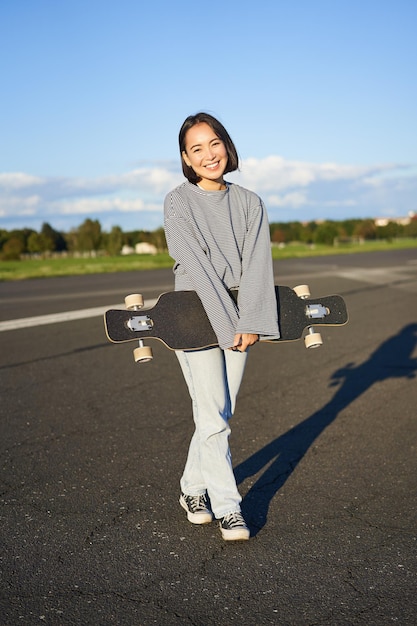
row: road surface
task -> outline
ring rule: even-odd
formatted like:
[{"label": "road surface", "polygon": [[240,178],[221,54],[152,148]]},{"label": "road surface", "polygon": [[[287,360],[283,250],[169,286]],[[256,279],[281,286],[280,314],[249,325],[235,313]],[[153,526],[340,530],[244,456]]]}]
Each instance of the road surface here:
[{"label": "road surface", "polygon": [[0,284],[0,355],[1,537],[0,564],[2,576],[0,610],[1,624],[99,625],[211,625],[222,623],[245,625],[415,625],[417,618],[416,514],[417,356],[417,260],[415,250],[276,262],[276,282],[292,286],[307,282],[314,296],[337,292],[346,298],[351,322],[344,328],[322,328],[323,347],[307,352],[302,343],[256,346],[252,349],[233,422],[231,443],[235,472],[243,497],[243,509],[253,535],[249,542],[231,545],[222,541],[216,522],[200,528],[189,524],[178,502],[180,476],[192,430],[190,403],[174,354],[155,341],[153,362],[143,366],[134,364],[131,344],[111,345],[105,339],[100,311],[121,302],[126,292],[141,291],[149,301],[173,286],[170,270],[41,280]]}]

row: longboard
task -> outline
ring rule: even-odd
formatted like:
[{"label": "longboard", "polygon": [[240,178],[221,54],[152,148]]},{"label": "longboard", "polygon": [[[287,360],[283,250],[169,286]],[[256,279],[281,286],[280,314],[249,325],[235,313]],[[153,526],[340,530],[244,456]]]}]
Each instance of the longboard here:
[{"label": "longboard", "polygon": [[[152,358],[151,350],[141,342],[146,339],[156,339],[172,350],[195,350],[218,345],[217,339],[197,293],[193,291],[174,291],[161,294],[152,308],[142,310],[143,300],[138,293],[126,298],[130,310],[110,310],[105,313],[105,329],[107,337],[112,343],[121,343],[136,340],[140,340],[140,345],[134,352],[136,361],[146,361]],[[346,305],[342,297],[338,295],[330,295],[312,299],[307,286],[303,285],[294,289],[284,286],[275,286],[279,327],[281,335],[279,338],[265,341],[276,343],[301,339],[307,328],[305,340],[306,347],[316,347],[322,343],[320,335],[314,331],[314,327],[326,325],[335,326],[344,325],[349,321]]]}]

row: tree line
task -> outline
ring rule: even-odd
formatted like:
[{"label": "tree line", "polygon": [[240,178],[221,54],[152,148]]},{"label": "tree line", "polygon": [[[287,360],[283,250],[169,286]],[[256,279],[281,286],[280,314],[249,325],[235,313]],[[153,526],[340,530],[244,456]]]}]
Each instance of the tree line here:
[{"label": "tree line", "polygon": [[[50,224],[44,223],[39,232],[29,228],[17,229],[9,231],[0,228],[0,260],[18,260],[25,256],[38,257],[46,257],[55,254],[100,254],[114,256],[121,254],[123,246],[134,248],[137,243],[146,242],[154,245],[158,251],[166,251],[166,243],[164,231],[162,227],[153,231],[139,230],[124,232],[119,226],[115,226],[108,232],[103,231],[99,221],[88,218],[78,227],[67,233],[55,230]],[[390,240],[403,237],[417,237],[417,216],[415,216],[405,225],[390,220],[385,226],[378,226],[373,219],[349,219],[341,221],[326,220],[304,223],[297,221],[270,224],[271,242],[276,245],[284,245],[294,242],[334,245],[340,242],[354,240],[368,240],[383,239]]]},{"label": "tree line", "polygon": [[341,221],[326,220],[320,221],[313,221],[306,223],[297,222],[279,223],[272,223],[270,227],[271,231],[271,239],[273,243],[284,244],[292,242],[300,242],[312,244],[319,244],[334,245],[343,241],[360,240],[364,241],[381,239],[390,240],[398,238],[417,237],[417,216],[413,216],[406,225],[393,220],[382,226],[377,224],[373,218],[359,219],[348,219]]},{"label": "tree line", "polygon": [[67,233],[55,230],[49,223],[44,223],[39,232],[30,228],[17,229],[10,231],[0,229],[0,260],[18,260],[24,256],[45,257],[55,254],[66,254],[70,255],[83,254],[118,256],[125,245],[134,248],[137,243],[143,242],[152,243],[159,251],[163,251],[167,248],[163,227],[154,231],[138,230],[130,232],[123,232],[119,226],[114,226],[109,232],[103,231],[99,221],[87,218],[79,227],[72,229]]}]

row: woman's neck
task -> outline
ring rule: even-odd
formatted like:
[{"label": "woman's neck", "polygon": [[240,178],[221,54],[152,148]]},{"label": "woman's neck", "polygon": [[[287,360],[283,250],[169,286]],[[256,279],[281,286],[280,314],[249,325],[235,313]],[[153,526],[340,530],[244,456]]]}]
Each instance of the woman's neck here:
[{"label": "woman's neck", "polygon": [[225,182],[223,180],[221,181],[206,181],[206,179],[203,183],[201,182],[197,183],[197,186],[201,189],[207,191],[215,191],[226,190],[227,186]]}]

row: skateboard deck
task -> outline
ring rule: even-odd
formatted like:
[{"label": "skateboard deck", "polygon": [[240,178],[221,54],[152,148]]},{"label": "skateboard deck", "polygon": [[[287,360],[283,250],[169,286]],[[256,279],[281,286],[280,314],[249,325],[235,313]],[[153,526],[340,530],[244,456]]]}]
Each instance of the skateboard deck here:
[{"label": "skateboard deck", "polygon": [[[112,342],[117,343],[135,340],[156,339],[162,342],[171,350],[194,350],[219,345],[206,313],[196,292],[192,291],[174,291],[161,294],[153,308],[137,310],[110,310],[105,313],[105,329],[108,339]],[[308,336],[321,337],[314,330],[315,326],[329,325],[334,326],[347,324],[348,318],[346,304],[341,296],[335,295],[324,296],[319,298],[301,297],[291,288],[286,286],[275,286],[279,326],[281,334],[280,338],[265,341],[276,343],[300,339],[307,328],[306,347],[316,347],[317,343],[313,340],[307,345]]]}]

